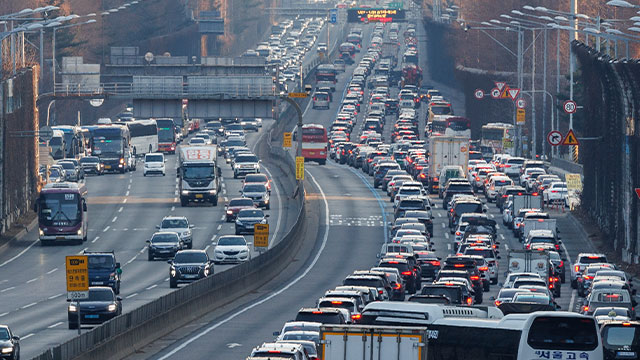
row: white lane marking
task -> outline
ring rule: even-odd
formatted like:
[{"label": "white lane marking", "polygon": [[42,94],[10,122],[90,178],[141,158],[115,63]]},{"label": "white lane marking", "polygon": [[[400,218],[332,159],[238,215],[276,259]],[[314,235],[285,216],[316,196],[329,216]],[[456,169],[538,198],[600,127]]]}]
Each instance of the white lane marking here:
[{"label": "white lane marking", "polygon": [[222,188],[225,188],[226,186],[224,182],[222,182],[221,185]]},{"label": "white lane marking", "polygon": [[85,248],[81,250],[77,253],[80,254],[81,254],[85,251],[89,249],[87,248]]},{"label": "white lane marking", "polygon": [[116,222],[118,217],[116,216],[112,219],[112,223]]},{"label": "white lane marking", "polygon": [[218,231],[222,228],[222,224],[218,225],[217,229]]},{"label": "white lane marking", "polygon": [[125,263],[125,265],[127,265],[133,262],[137,257],[137,255],[135,256]]},{"label": "white lane marking", "polygon": [[55,268],[51,270],[46,273],[47,274],[52,274],[54,272],[58,270],[58,268]]},{"label": "white lane marking", "polygon": [[110,228],[110,226],[106,226],[103,230],[103,232],[107,232]]},{"label": "white lane marking", "polygon": [[450,250],[452,250],[452,246],[449,242],[447,245],[447,249]]},{"label": "white lane marking", "polygon": [[130,178],[130,182],[131,184],[133,180],[131,179],[133,178]]},{"label": "white lane marking", "polygon": [[221,220],[225,220],[225,215],[224,214],[221,216]]},{"label": "white lane marking", "polygon": [[90,242],[95,243],[98,239],[99,241],[99,238],[101,237],[97,236]]},{"label": "white lane marking", "polygon": [[209,250],[207,249],[209,249],[211,245],[207,245],[207,247],[206,245],[204,249],[205,251],[205,252]]},{"label": "white lane marking", "polygon": [[34,282],[38,280],[38,278],[34,278],[29,280],[26,282],[28,284]]},{"label": "white lane marking", "polygon": [[[273,186],[274,185],[276,196],[277,201],[280,208],[278,212],[278,217],[276,222],[276,226],[273,235],[274,233],[274,239],[270,243],[270,247],[274,245],[276,242],[276,237],[278,233],[280,227],[281,221],[282,211],[283,205],[282,205],[279,191],[278,187],[274,182]],[[273,177],[269,170],[265,167],[262,168],[268,173],[269,177],[269,178],[273,179]]]},{"label": "white lane marking", "polygon": [[445,232],[445,238],[448,240],[450,236],[449,237],[449,233]]},{"label": "white lane marking", "polygon": [[147,247],[146,246],[142,248],[139,253],[141,254],[145,251]]},{"label": "white lane marking", "polygon": [[503,234],[500,234],[501,239],[504,240],[505,240],[505,238]]},{"label": "white lane marking", "polygon": [[21,337],[21,340],[24,340],[31,337],[35,335],[34,333],[30,333],[26,335]]},{"label": "white lane marking", "polygon": [[508,244],[505,243],[504,246],[506,251],[508,252],[509,251],[509,247]]},{"label": "white lane marking", "polygon": [[500,229],[500,225],[499,224],[495,224],[497,225],[495,226],[498,231]]},{"label": "white lane marking", "polygon": [[223,187],[222,192],[225,196],[227,192],[225,187],[224,189]]},{"label": "white lane marking", "polygon": [[490,214],[488,215],[492,218],[495,218],[494,214]]},{"label": "white lane marking", "polygon": [[164,281],[166,282],[170,281],[169,280],[168,276],[167,279],[166,277]]},{"label": "white lane marking", "polygon": [[5,316],[9,314],[9,312],[5,312],[5,313],[0,314],[0,318],[1,317]]},{"label": "white lane marking", "polygon": [[37,302],[33,302],[33,303],[28,304],[21,307],[21,309],[26,309],[30,307],[34,306],[38,303]]},{"label": "white lane marking", "polygon": [[190,344],[214,330],[230,321],[249,310],[258,306],[270,300],[286,291],[305,277],[314,267],[322,254],[328,240],[330,226],[329,219],[330,221],[329,206],[325,194],[323,190],[312,175],[307,171],[308,175],[320,192],[325,206],[325,219],[324,223],[325,227],[322,243],[313,260],[303,273],[281,289],[258,301],[244,308],[239,310],[226,318],[210,326],[183,342],[177,347],[158,359],[159,360],[165,360],[172,357],[172,356],[188,346]]},{"label": "white lane marking", "polygon": [[125,196],[129,196],[130,192],[129,189],[125,194]]},{"label": "white lane marking", "polygon": [[126,203],[127,202],[127,198],[123,199],[122,203]]},{"label": "white lane marking", "polygon": [[63,324],[63,322],[58,322],[49,326],[46,327],[50,329],[51,329]]},{"label": "white lane marking", "polygon": [[131,189],[131,185],[128,185],[128,189]]},{"label": "white lane marking", "polygon": [[2,267],[12,262],[16,259],[23,255],[25,253],[39,241],[40,240],[35,240],[30,244],[23,250],[15,256],[7,260],[1,264],[0,263],[0,267]]},{"label": "white lane marking", "polygon": [[170,211],[174,211],[175,210],[175,206],[172,206]]},{"label": "white lane marking", "polygon": [[211,239],[210,238],[211,242],[215,242],[215,240],[217,236],[218,235],[213,235]]},{"label": "white lane marking", "polygon": [[134,297],[138,295],[138,293],[134,293],[132,294],[131,294],[125,297],[127,299]]},{"label": "white lane marking", "polygon": [[146,290],[150,290],[158,286],[159,285],[155,284],[153,285],[152,285],[146,288]]},{"label": "white lane marking", "polygon": [[120,214],[123,210],[123,207],[120,207],[118,211]]},{"label": "white lane marking", "polygon": [[175,190],[174,193],[174,195],[178,195],[178,190]]},{"label": "white lane marking", "polygon": [[228,198],[226,196],[223,198],[226,203],[228,200]]},{"label": "white lane marking", "polygon": [[577,292],[575,289],[573,289],[571,299],[569,304],[569,308],[565,310],[572,312],[574,307],[575,300]]},{"label": "white lane marking", "polygon": [[58,294],[48,297],[49,300],[51,300],[61,296],[65,294],[61,293],[59,294]]},{"label": "white lane marking", "polygon": [[442,217],[442,214],[439,212],[436,214],[440,217]]},{"label": "white lane marking", "polygon": [[446,228],[446,227],[445,223],[441,223],[443,229]]}]

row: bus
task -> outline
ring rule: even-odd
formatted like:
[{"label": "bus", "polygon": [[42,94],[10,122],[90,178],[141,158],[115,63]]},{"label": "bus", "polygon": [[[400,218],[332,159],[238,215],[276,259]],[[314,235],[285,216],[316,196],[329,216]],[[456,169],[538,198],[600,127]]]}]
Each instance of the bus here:
[{"label": "bus", "polygon": [[135,121],[126,123],[130,134],[132,151],[134,156],[143,156],[148,153],[158,152],[158,130],[156,120],[135,120]]},{"label": "bus", "polygon": [[[175,154],[176,147],[176,143],[175,124],[174,120],[169,118],[163,118],[161,119],[156,119],[157,126],[158,144],[157,149],[162,152],[167,153]],[[195,131],[199,130],[199,122],[195,121],[191,124],[197,124],[198,126],[197,130],[193,129]]]},{"label": "bus", "polygon": [[87,240],[88,225],[87,198],[87,187],[82,183],[62,182],[60,183],[52,183],[46,184],[40,192],[34,204],[34,210],[37,214],[39,229],[39,240],[43,245],[59,241],[72,241],[77,243],[81,243]]},{"label": "bus", "polygon": [[489,123],[482,126],[481,131],[481,136],[480,149],[485,159],[491,159],[494,154],[504,153],[514,155],[514,151],[513,142],[515,138],[514,124],[504,123]]},{"label": "bus", "polygon": [[337,72],[333,64],[322,64],[317,67],[316,74],[316,81],[318,82],[323,81],[327,81],[331,82],[335,84],[336,82],[336,78]]},{"label": "bus", "polygon": [[322,165],[326,165],[327,153],[327,132],[323,125],[317,124],[304,124],[302,127],[302,155],[306,161],[315,161]]},{"label": "bus", "polygon": [[65,139],[64,132],[60,130],[53,130],[53,136],[49,141],[49,145],[51,149],[51,154],[53,159],[56,160],[62,159],[65,157],[66,153]]},{"label": "bus", "polygon": [[83,132],[80,131],[79,127],[66,125],[61,125],[59,126],[53,126],[52,129],[62,131],[64,135],[65,151],[64,158],[78,158],[85,155],[85,142],[83,136]]},{"label": "bus", "polygon": [[504,315],[496,307],[461,307],[430,304],[387,302],[375,302],[367,305],[362,312],[359,324],[367,325],[414,326],[426,327],[430,339],[426,345],[427,360],[471,359],[478,360],[493,359],[506,360],[535,359],[603,360],[603,350],[600,334],[596,320],[592,317],[565,311],[542,311]]},{"label": "bus", "polygon": [[93,131],[91,142],[91,154],[98,157],[103,167],[104,171],[109,171],[125,173],[130,170],[131,160],[130,134],[128,128],[123,125],[110,125],[108,126],[100,126]]},{"label": "bus", "polygon": [[427,129],[426,133],[430,136],[433,134],[448,136],[458,136],[470,138],[471,137],[470,120],[464,117],[450,116],[436,116],[433,121],[427,124]]}]

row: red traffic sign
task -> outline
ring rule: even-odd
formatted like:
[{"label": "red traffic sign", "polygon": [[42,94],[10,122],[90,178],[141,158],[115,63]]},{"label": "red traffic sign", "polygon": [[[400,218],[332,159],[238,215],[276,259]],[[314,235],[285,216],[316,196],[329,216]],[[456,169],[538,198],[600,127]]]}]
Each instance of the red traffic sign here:
[{"label": "red traffic sign", "polygon": [[520,89],[514,88],[509,88],[508,90],[508,94],[510,98],[514,101],[515,101],[518,96],[520,92]]},{"label": "red traffic sign", "polygon": [[521,98],[516,100],[516,107],[520,109],[524,109],[526,106],[526,100]]},{"label": "red traffic sign", "polygon": [[563,137],[562,133],[558,131],[554,130],[548,133],[547,137],[547,141],[550,145],[555,146],[559,145],[562,143]]},{"label": "red traffic sign", "polygon": [[571,100],[568,100],[564,102],[563,107],[565,113],[571,114],[575,113],[577,109],[577,105],[575,101]]},{"label": "red traffic sign", "polygon": [[562,145],[579,145],[578,139],[577,138],[574,133],[572,129],[570,129],[567,134],[564,138]]},{"label": "red traffic sign", "polygon": [[474,91],[474,95],[476,99],[482,99],[484,96],[485,95],[483,90],[481,89],[477,89]]},{"label": "red traffic sign", "polygon": [[495,83],[497,89],[498,89],[501,93],[503,89],[506,84],[506,82],[494,82],[494,85]]},{"label": "red traffic sign", "polygon": [[640,199],[640,188],[635,188],[635,191],[639,199]]},{"label": "red traffic sign", "polygon": [[498,88],[495,88],[491,90],[491,97],[494,99],[496,99],[500,98],[501,92]]}]

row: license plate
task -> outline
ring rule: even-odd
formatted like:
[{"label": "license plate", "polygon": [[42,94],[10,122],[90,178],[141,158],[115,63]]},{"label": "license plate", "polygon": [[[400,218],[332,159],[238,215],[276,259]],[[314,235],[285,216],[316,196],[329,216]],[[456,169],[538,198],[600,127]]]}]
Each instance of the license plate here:
[{"label": "license plate", "polygon": [[91,319],[95,319],[99,318],[99,315],[95,314],[89,314],[84,316],[86,317],[84,318]]},{"label": "license plate", "polygon": [[105,283],[101,281],[92,281],[91,284],[94,285],[102,285]]},{"label": "license plate", "polygon": [[203,194],[196,194],[195,197],[198,198],[203,198]]},{"label": "license plate", "polygon": [[111,169],[111,165],[105,165],[104,168],[107,169]]},{"label": "license plate", "polygon": [[196,278],[199,276],[195,274],[187,274],[183,276],[185,277],[183,278],[190,279]]},{"label": "license plate", "polygon": [[626,357],[635,357],[636,355],[636,353],[635,352],[623,351],[618,351],[617,354],[617,356]]},{"label": "license plate", "polygon": [[55,238],[57,239],[55,240],[65,240],[65,237],[61,236],[59,236]]}]

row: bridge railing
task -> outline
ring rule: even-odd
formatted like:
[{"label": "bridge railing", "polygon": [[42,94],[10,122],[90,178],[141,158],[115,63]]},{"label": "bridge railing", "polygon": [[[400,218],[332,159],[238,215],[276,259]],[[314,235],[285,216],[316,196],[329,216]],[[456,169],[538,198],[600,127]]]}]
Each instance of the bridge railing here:
[{"label": "bridge railing", "polygon": [[151,83],[147,84],[129,83],[103,83],[98,86],[94,85],[76,84],[55,84],[55,96],[78,96],[85,97],[98,96],[135,97],[166,98],[202,98],[219,96],[222,98],[252,98],[271,97],[276,95],[275,85],[271,84],[260,83],[248,84],[209,81],[198,83],[183,83],[179,84],[171,83]]}]

